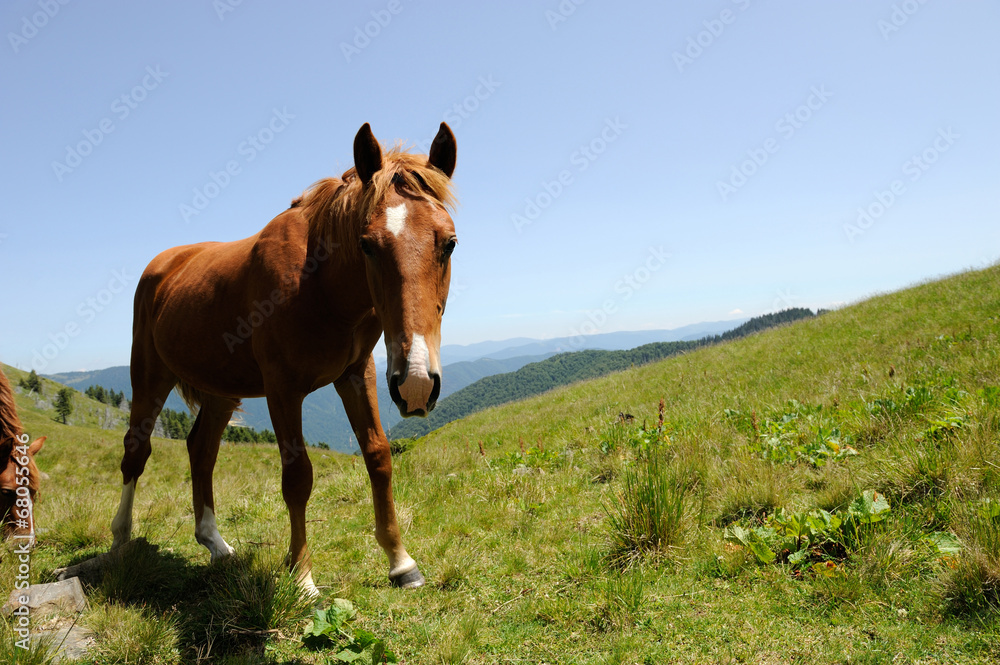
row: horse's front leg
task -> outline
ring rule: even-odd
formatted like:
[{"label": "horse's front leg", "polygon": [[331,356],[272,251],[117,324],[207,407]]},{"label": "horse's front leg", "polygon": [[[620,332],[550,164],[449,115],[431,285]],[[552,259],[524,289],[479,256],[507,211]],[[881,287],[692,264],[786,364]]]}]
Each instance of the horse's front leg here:
[{"label": "horse's front leg", "polygon": [[302,403],[304,396],[283,390],[267,390],[268,408],[278,442],[282,465],[282,494],[289,512],[291,527],[291,535],[287,563],[291,570],[296,573],[299,584],[310,595],[319,595],[311,574],[311,561],[306,540],[306,506],[311,492],[313,481],[312,465],[309,459],[302,433]]},{"label": "horse's front leg", "polygon": [[363,453],[372,488],[376,527],[376,539],[389,558],[389,580],[395,587],[414,588],[422,586],[425,581],[415,562],[407,553],[403,545],[395,513],[391,481],[392,464],[389,444],[380,423],[377,402],[374,359],[370,356],[347,371],[335,384]]}]

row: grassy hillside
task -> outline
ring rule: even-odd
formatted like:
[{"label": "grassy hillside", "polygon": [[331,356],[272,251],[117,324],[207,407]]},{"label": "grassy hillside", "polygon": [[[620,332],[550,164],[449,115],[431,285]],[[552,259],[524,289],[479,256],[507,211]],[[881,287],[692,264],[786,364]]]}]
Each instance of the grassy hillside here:
[{"label": "grassy hillside", "polygon": [[[375,543],[368,480],[357,458],[313,455],[316,479],[308,516],[315,577],[326,607],[337,597],[352,600],[358,616],[348,627],[369,630],[406,663],[1000,663],[1000,269],[992,268],[886,295],[819,317],[478,413],[437,430],[394,460],[397,507],[407,546],[429,580],[427,588],[407,592],[388,588],[384,557]],[[210,646],[214,663],[334,662],[340,647],[311,652],[300,643],[302,613],[286,600],[287,578],[271,576],[287,544],[287,519],[280,499],[278,451],[267,447],[223,446],[215,476],[220,529],[241,555],[226,565],[209,566],[207,552],[194,543],[184,443],[158,440],[137,497],[136,532],[151,541],[89,586],[91,606],[79,620],[98,633],[97,663],[192,662]],[[83,559],[109,545],[108,524],[118,498],[119,432],[54,424],[50,414],[22,397],[28,430],[52,437],[38,464],[50,474],[36,512],[45,533],[32,561],[32,575],[44,581],[54,567]],[[14,579],[13,557],[3,557],[0,579]],[[619,412],[635,414],[634,423],[619,422]]]}]

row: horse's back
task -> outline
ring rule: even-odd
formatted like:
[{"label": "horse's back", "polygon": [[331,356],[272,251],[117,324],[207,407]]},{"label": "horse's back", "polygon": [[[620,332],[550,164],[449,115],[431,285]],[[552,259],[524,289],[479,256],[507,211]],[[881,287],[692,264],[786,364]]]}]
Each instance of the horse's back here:
[{"label": "horse's back", "polygon": [[287,269],[297,261],[304,230],[297,210],[281,214],[254,236],[230,242],[206,242],[175,247],[162,252],[151,261],[143,273],[136,291],[133,338],[133,356],[155,357],[183,381],[218,395],[233,397],[257,396],[262,389],[260,370],[252,352],[250,337],[260,323],[254,316],[263,316],[253,306],[265,298],[261,293],[271,293],[277,265],[263,266],[258,256],[263,244],[282,257],[276,263]]}]

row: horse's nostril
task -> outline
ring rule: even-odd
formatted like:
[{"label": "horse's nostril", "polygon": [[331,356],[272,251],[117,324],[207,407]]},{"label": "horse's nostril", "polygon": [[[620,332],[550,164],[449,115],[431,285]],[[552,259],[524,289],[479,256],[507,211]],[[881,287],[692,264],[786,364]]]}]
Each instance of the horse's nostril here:
[{"label": "horse's nostril", "polygon": [[441,375],[437,372],[431,372],[430,375],[433,381],[433,387],[427,403],[427,412],[431,411],[435,406],[441,390]]},{"label": "horse's nostril", "polygon": [[399,383],[399,372],[397,371],[392,374],[389,379],[389,390],[392,401],[397,404],[400,404],[402,400],[398,387]]}]

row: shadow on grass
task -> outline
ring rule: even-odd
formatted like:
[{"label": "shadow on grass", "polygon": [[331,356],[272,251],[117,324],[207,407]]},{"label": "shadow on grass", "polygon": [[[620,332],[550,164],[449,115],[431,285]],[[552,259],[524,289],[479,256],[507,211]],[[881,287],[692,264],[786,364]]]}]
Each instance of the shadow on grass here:
[{"label": "shadow on grass", "polygon": [[264,647],[269,639],[293,638],[301,632],[300,624],[312,613],[313,599],[303,595],[293,576],[287,572],[280,557],[268,548],[251,548],[208,566],[192,565],[186,558],[150,543],[145,538],[137,538],[124,547],[108,553],[99,566],[83,573],[81,579],[89,596],[97,602],[136,607],[156,615],[172,615],[178,618],[178,644],[187,657],[185,661],[225,655],[247,656],[250,662],[270,663],[275,662],[264,656]]}]

